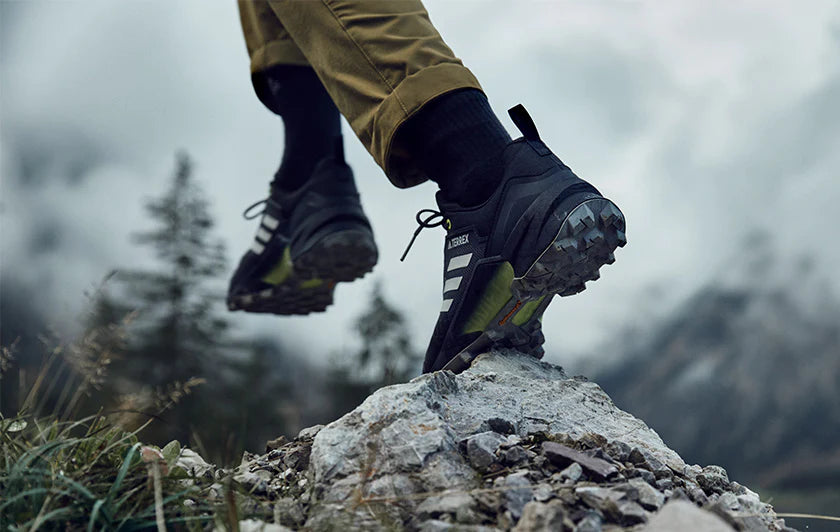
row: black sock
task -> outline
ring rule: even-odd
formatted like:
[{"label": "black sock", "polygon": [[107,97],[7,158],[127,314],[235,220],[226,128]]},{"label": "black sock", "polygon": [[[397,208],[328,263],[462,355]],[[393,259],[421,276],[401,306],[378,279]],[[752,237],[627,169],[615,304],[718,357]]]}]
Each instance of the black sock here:
[{"label": "black sock", "polygon": [[329,156],[342,157],[342,139],[340,121],[340,113],[312,68],[307,66],[289,65],[279,65],[254,75],[254,84],[260,100],[272,111],[283,118],[285,133],[285,145],[280,166],[271,185],[286,190],[295,190],[307,181],[319,160]]},{"label": "black sock", "polygon": [[444,197],[463,206],[472,206],[484,202],[498,186],[502,176],[502,152],[511,139],[504,127],[493,112],[484,93],[476,89],[462,89],[445,94],[428,103],[404,124],[398,133],[400,142],[412,155],[418,167],[439,185]]}]

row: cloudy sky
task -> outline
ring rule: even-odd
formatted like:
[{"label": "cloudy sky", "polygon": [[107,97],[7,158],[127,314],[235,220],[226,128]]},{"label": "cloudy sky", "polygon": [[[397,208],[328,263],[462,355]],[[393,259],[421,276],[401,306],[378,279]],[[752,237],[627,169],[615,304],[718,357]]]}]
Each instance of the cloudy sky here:
[{"label": "cloudy sky", "polygon": [[[651,312],[664,312],[694,288],[734,266],[743,237],[756,227],[770,231],[782,255],[812,254],[826,272],[839,260],[837,206],[840,202],[840,9],[836,2],[709,2],[559,1],[553,2],[437,0],[426,2],[432,18],[447,42],[480,79],[497,113],[515,136],[505,109],[521,102],[529,109],[547,143],[569,165],[616,201],[627,215],[629,244],[582,295],[553,302],[544,319],[550,361],[567,364],[611,338],[619,327]],[[233,265],[249,244],[256,227],[239,216],[244,207],[263,197],[282,152],[282,124],[252,96],[246,53],[233,0],[25,1],[0,0],[0,102],[2,190],[2,266],[16,281],[40,286],[46,304],[60,313],[79,309],[82,292],[114,267],[152,264],[147,252],[131,244],[129,234],[150,224],[141,207],[144,199],[163,192],[177,150],[186,149],[195,160],[197,178],[205,184]],[[345,124],[347,152],[380,246],[380,265],[363,281],[338,287],[335,304],[325,314],[303,318],[236,316],[240,331],[271,331],[290,344],[309,344],[307,351],[321,361],[353,340],[350,321],[363,307],[375,279],[382,279],[387,294],[411,319],[415,343],[423,351],[440,306],[442,232],[424,231],[404,264],[397,260],[415,228],[414,211],[434,206],[432,184],[406,190],[393,189]]]}]

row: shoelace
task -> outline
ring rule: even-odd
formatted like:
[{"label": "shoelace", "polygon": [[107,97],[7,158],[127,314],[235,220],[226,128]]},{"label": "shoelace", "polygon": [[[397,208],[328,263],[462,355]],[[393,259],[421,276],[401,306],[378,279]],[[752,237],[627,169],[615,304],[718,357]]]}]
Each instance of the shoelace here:
[{"label": "shoelace", "polygon": [[266,209],[264,208],[258,212],[250,214],[251,211],[260,206],[266,206],[270,202],[276,206],[279,210],[280,206],[269,197],[263,199],[256,202],[245,209],[243,213],[243,217],[247,220],[251,220],[256,218],[264,214]]},{"label": "shoelace", "polygon": [[[410,249],[421,231],[426,228],[432,228],[447,225],[447,230],[450,224],[448,219],[440,212],[432,209],[422,209],[417,213],[415,218],[418,224],[418,228],[415,231],[411,239],[400,260],[402,262],[406,257]],[[422,217],[425,213],[430,215],[422,219]]]}]

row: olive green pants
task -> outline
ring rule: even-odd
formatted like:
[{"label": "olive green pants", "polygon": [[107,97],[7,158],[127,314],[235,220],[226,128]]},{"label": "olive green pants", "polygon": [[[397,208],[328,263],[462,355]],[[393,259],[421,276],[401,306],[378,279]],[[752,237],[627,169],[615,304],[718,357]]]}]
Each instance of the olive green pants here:
[{"label": "olive green pants", "polygon": [[447,92],[462,88],[481,88],[476,78],[451,51],[432,24],[420,0],[238,0],[240,16],[253,74],[276,65],[310,65],[357,136],[396,186],[403,188],[418,184],[429,178],[412,165],[405,149],[394,143],[395,134],[402,123],[432,99]]}]

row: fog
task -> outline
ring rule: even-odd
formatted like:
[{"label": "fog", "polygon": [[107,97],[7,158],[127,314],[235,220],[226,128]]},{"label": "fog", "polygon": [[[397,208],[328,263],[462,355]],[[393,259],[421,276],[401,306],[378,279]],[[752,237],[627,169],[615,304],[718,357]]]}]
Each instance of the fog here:
[{"label": "fog", "polygon": [[[437,0],[425,4],[444,38],[478,77],[505,126],[517,137],[505,109],[522,102],[534,118],[543,138],[560,158],[619,204],[627,217],[629,244],[582,295],[555,301],[545,315],[547,360],[565,365],[594,352],[627,322],[666,312],[694,288],[729,269],[746,235],[758,228],[768,232],[782,256],[811,255],[826,272],[840,259],[835,214],[840,195],[840,10],[834,2],[700,2],[482,2]],[[239,213],[262,196],[283,152],[282,121],[259,104],[250,85],[247,56],[233,0],[2,1],[0,6],[0,167],[2,171],[2,267],[11,279],[37,287],[43,304],[60,323],[84,305],[83,291],[114,268],[154,264],[147,251],[132,244],[129,235],[151,224],[142,209],[143,199],[162,193],[173,169],[176,150],[188,150],[196,164],[196,178],[204,184],[233,268],[257,229]],[[392,187],[345,123],[346,151],[380,247],[380,264],[365,280],[338,286],[335,305],[324,314],[294,318],[236,315],[239,332],[268,331],[322,361],[354,340],[351,322],[365,304],[374,280],[381,280],[388,297],[409,316],[415,344],[423,351],[440,307],[442,232],[424,231],[403,264],[398,259],[416,226],[414,211],[434,206],[433,183],[404,191]]]}]

